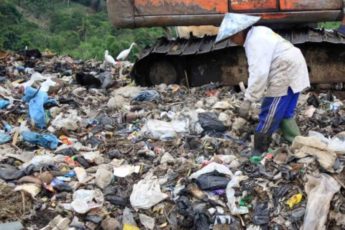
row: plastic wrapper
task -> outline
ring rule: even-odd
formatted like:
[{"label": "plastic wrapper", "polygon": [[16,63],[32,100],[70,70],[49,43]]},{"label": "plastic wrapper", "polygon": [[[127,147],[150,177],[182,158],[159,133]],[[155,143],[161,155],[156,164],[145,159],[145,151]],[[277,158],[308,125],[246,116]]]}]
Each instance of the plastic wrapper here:
[{"label": "plastic wrapper", "polygon": [[306,213],[304,218],[304,222],[302,230],[307,230],[311,229],[318,230],[322,230],[327,229],[325,225],[327,220],[328,212],[329,214],[330,203],[335,193],[336,193],[340,190],[340,186],[337,181],[330,176],[326,174],[320,174],[320,177],[308,176],[308,181],[305,186],[305,190],[308,196],[308,199]]}]

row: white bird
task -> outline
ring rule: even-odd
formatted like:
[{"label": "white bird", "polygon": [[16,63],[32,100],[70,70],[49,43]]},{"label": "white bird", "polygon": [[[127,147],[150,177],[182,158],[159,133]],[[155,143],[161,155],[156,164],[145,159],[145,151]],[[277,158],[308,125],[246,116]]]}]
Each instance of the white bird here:
[{"label": "white bird", "polygon": [[135,45],[137,44],[133,42],[129,48],[129,49],[124,50],[120,52],[121,53],[117,56],[116,60],[121,61],[123,61],[127,59],[134,45]]},{"label": "white bird", "polygon": [[114,66],[117,64],[117,63],[114,58],[110,55],[109,56],[109,52],[107,49],[105,52],[104,58],[106,63],[108,63]]}]

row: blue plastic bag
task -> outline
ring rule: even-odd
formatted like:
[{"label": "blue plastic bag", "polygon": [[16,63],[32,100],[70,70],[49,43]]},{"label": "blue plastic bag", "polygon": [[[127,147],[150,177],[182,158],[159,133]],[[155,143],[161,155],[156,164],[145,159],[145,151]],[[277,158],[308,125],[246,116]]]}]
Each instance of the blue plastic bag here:
[{"label": "blue plastic bag", "polygon": [[4,109],[8,107],[10,104],[10,102],[8,100],[0,99],[0,109]]},{"label": "blue plastic bag", "polygon": [[54,150],[58,147],[59,141],[59,139],[55,136],[51,134],[41,134],[29,131],[22,131],[21,134],[23,140],[29,142],[29,143],[37,145]]},{"label": "blue plastic bag", "polygon": [[137,96],[132,99],[135,101],[158,101],[160,99],[160,95],[157,91],[153,90],[147,90],[140,92]]},{"label": "blue plastic bag", "polygon": [[26,87],[25,90],[23,98],[22,98],[25,102],[29,103],[29,114],[34,124],[37,128],[44,129],[46,128],[46,116],[45,112],[44,107],[45,104],[52,103],[57,104],[57,102],[53,99],[49,99],[47,93],[31,87]]},{"label": "blue plastic bag", "polygon": [[5,133],[0,132],[0,144],[4,144],[10,142],[11,140],[11,136]]}]

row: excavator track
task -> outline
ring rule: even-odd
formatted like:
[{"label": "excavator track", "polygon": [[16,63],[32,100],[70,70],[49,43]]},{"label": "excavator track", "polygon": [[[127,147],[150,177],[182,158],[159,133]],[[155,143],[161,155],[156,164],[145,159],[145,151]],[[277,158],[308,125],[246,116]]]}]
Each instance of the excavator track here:
[{"label": "excavator track", "polygon": [[[247,82],[248,76],[247,63],[243,47],[237,46],[229,41],[215,44],[215,36],[206,36],[202,38],[179,39],[171,40],[166,38],[162,38],[157,41],[155,45],[144,50],[132,69],[131,75],[137,84],[144,86],[154,85],[162,83],[171,84],[175,83],[179,84],[183,83],[192,86],[198,86],[212,82],[218,82],[224,85],[237,85],[241,82]],[[295,31],[287,30],[278,31],[278,33],[301,49],[306,59],[310,73],[310,77],[312,84],[320,84],[345,83],[345,38],[334,31],[328,31],[316,29],[300,29]]]}]

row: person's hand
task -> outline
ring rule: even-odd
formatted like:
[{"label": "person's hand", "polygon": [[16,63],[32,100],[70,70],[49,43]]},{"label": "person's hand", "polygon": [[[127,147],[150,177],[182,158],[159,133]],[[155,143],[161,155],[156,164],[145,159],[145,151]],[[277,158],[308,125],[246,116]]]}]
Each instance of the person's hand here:
[{"label": "person's hand", "polygon": [[243,118],[248,118],[251,105],[251,102],[247,100],[244,100],[241,105],[238,112],[239,112],[239,116]]}]

